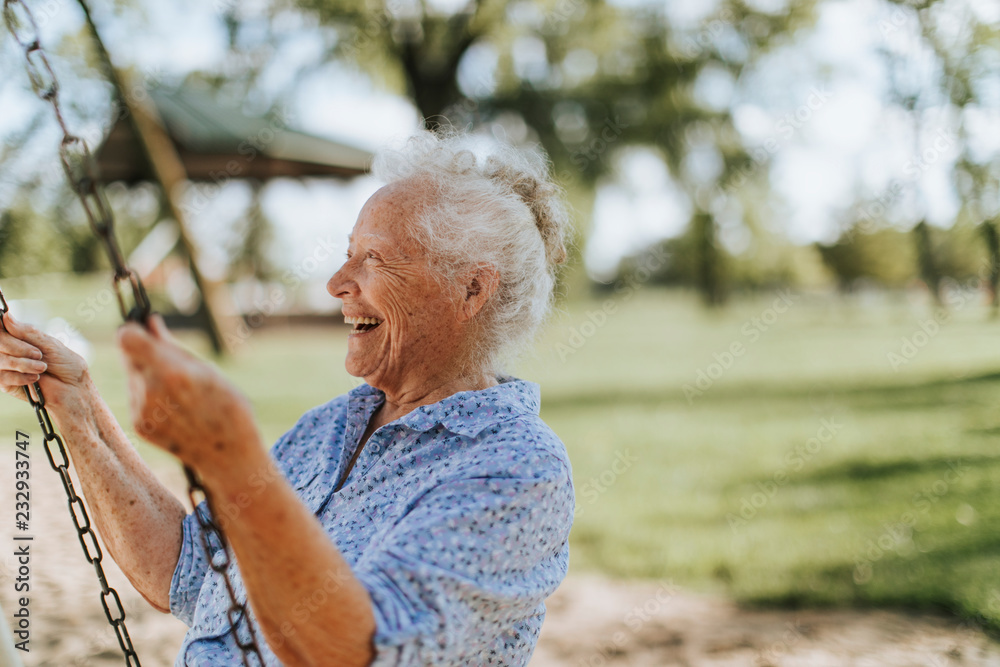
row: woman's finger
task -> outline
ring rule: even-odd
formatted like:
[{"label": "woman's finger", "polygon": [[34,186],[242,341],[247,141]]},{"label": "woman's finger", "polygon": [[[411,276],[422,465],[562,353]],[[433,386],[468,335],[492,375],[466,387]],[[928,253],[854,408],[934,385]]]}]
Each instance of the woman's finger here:
[{"label": "woman's finger", "polygon": [[162,340],[170,342],[174,342],[174,337],[166,326],[165,322],[160,314],[154,313],[148,318],[149,330],[153,335]]},{"label": "woman's finger", "polygon": [[23,339],[28,335],[24,325],[7,314],[3,319],[6,332],[0,330],[0,352],[13,356],[37,359],[42,359],[43,355],[42,350]]},{"label": "woman's finger", "polygon": [[141,372],[156,358],[158,351],[154,340],[147,330],[140,325],[133,323],[127,323],[118,328],[118,340],[119,346],[124,355],[126,363],[130,368]]},{"label": "woman's finger", "polygon": [[0,385],[10,387],[18,387],[28,385],[38,381],[41,375],[35,374],[28,374],[15,371],[4,370],[0,372]]},{"label": "woman's finger", "polygon": [[151,339],[149,334],[141,325],[130,322],[120,326],[118,330],[118,340],[120,348],[130,356],[135,356],[144,354],[152,351]]},{"label": "woman's finger", "polygon": [[40,352],[43,359],[50,363],[57,361],[63,362],[67,361],[67,355],[73,355],[61,341],[24,322],[14,319],[12,323],[7,323],[8,330],[11,335],[28,345],[29,354],[17,356],[38,357],[30,351],[35,350]]},{"label": "woman's finger", "polygon": [[47,371],[48,366],[43,361],[0,354],[0,370],[9,371],[14,371],[32,374],[41,374]]}]

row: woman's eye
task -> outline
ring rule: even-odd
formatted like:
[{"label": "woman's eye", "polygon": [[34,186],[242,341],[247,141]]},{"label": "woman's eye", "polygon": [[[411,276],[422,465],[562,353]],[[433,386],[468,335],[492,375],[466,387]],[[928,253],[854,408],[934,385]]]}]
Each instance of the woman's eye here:
[{"label": "woman's eye", "polygon": [[372,260],[378,259],[376,255],[372,252],[368,252],[367,254],[367,258],[370,259],[374,259]]}]

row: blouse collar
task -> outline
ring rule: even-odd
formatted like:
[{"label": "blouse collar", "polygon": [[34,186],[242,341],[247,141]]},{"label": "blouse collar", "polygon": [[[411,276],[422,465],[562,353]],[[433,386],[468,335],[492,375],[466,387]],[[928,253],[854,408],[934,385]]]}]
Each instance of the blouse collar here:
[{"label": "blouse collar", "polygon": [[[418,407],[394,422],[419,432],[427,432],[440,424],[451,432],[468,437],[475,437],[488,426],[499,421],[521,415],[538,415],[540,408],[540,388],[538,384],[507,376],[500,376],[497,385],[485,389],[458,392],[435,403]],[[383,392],[365,383],[350,391],[351,402],[358,400],[366,402],[373,399],[380,405],[386,399]]]}]

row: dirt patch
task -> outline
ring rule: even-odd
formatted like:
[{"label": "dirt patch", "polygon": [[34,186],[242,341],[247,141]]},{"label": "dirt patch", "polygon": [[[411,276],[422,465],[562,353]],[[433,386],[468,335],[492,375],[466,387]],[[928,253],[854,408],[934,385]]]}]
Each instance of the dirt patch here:
[{"label": "dirt patch", "polygon": [[612,666],[647,667],[687,666],[826,667],[893,667],[971,665],[1000,665],[1000,646],[982,633],[960,625],[955,619],[936,615],[876,610],[757,610],[741,608],[730,600],[678,590],[670,584],[623,582],[592,576],[571,576],[548,602],[549,612],[531,667],[589,667]]},{"label": "dirt patch", "polygon": [[[548,602],[549,612],[531,667],[669,666],[676,665],[708,666],[839,667],[844,665],[890,667],[972,665],[1000,666],[1000,645],[946,617],[885,611],[826,610],[768,611],[742,609],[727,599],[690,593],[667,584],[626,582],[581,575],[571,576]],[[15,531],[11,517],[0,526],[3,562],[0,572],[0,601],[8,618],[16,606],[13,578],[17,569],[12,546],[14,533],[31,535],[31,651],[23,657],[26,667],[118,667],[124,663],[116,639],[105,618],[93,568],[85,562],[57,479],[43,459],[34,456],[31,528],[27,533]],[[129,629],[144,667],[172,666],[186,628],[180,621],[152,609],[133,589],[108,555],[103,560],[109,581],[119,592],[126,610]],[[180,495],[184,483],[179,471],[165,471],[169,485]],[[3,506],[13,508],[12,486],[4,482]]]}]

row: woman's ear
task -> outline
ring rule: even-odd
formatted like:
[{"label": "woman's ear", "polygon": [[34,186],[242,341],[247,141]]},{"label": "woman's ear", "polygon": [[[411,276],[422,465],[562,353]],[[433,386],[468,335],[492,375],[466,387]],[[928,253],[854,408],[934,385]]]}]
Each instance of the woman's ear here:
[{"label": "woman's ear", "polygon": [[464,282],[465,297],[460,310],[460,321],[467,321],[473,319],[493,295],[499,285],[499,274],[495,267],[488,265],[479,265],[466,274]]}]

